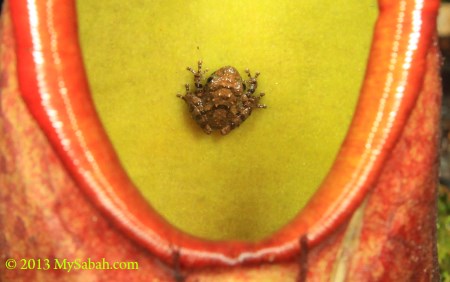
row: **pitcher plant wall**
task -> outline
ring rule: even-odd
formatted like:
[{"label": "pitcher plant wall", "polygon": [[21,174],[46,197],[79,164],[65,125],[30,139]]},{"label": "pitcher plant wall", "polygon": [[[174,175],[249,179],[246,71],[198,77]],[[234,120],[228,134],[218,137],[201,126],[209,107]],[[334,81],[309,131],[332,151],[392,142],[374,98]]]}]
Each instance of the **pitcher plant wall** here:
[{"label": "pitcher plant wall", "polygon": [[[350,128],[331,169],[313,197],[291,222],[268,238],[255,242],[233,241],[209,241],[189,235],[173,227],[149,205],[125,173],[95,111],[85,73],[78,40],[75,4],[73,0],[15,0],[6,2],[2,14],[1,37],[0,184],[0,245],[2,261],[0,275],[2,281],[74,281],[79,279],[105,281],[269,281],[438,281],[435,241],[435,207],[437,176],[437,143],[440,95],[439,58],[434,37],[438,0],[420,0],[378,1],[379,13],[375,28],[366,74]],[[111,262],[137,261],[139,270],[64,271],[54,267],[55,259],[101,261],[102,257]],[[50,268],[24,265],[31,270],[22,270],[24,261],[30,259],[51,264]],[[18,263],[16,269],[6,262],[12,259]]]}]

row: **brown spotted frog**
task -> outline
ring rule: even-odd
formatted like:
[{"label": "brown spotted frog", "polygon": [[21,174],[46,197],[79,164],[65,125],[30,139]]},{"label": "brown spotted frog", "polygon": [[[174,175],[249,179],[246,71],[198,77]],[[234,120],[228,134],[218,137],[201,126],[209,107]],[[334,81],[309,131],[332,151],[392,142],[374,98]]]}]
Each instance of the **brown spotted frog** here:
[{"label": "brown spotted frog", "polygon": [[202,61],[198,61],[198,70],[196,71],[190,67],[186,69],[194,74],[194,79],[195,91],[191,92],[189,84],[185,84],[186,90],[185,96],[178,94],[177,96],[183,99],[188,106],[192,117],[207,134],[217,130],[224,136],[234,129],[247,119],[255,108],[266,108],[266,105],[258,103],[265,94],[261,93],[257,96],[253,95],[257,87],[257,83],[258,71],[253,78],[247,68],[246,71],[249,79],[244,81],[238,71],[233,66],[225,66],[212,73],[203,86],[203,76],[208,70],[202,71]]}]

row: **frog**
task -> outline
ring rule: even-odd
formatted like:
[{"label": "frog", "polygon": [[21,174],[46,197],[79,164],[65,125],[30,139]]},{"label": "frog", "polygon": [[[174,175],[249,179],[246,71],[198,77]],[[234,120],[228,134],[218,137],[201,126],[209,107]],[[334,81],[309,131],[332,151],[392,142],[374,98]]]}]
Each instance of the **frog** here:
[{"label": "frog", "polygon": [[260,104],[260,100],[265,94],[254,95],[258,85],[257,78],[261,73],[257,72],[252,76],[249,69],[245,70],[249,80],[244,80],[236,68],[232,66],[225,66],[217,70],[210,75],[204,84],[203,77],[208,71],[208,69],[202,70],[202,61],[199,59],[196,71],[191,66],[186,69],[194,75],[194,82],[195,90],[191,91],[190,84],[185,84],[186,91],[185,95],[177,94],[178,97],[184,100],[188,107],[191,115],[194,120],[206,134],[210,134],[214,131],[219,131],[222,135],[226,135],[239,126],[249,117],[254,109],[264,109],[268,107],[264,104]]}]

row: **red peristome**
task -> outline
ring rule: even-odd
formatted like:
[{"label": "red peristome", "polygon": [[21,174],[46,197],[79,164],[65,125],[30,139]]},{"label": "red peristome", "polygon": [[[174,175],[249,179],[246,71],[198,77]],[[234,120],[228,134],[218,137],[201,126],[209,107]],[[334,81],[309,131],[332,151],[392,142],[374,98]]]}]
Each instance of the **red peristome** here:
[{"label": "red peristome", "polygon": [[295,257],[300,249],[298,242],[300,237],[307,236],[309,248],[318,244],[345,223],[373,186],[398,139],[415,103],[422,85],[427,55],[435,28],[435,21],[439,0],[427,0],[379,1],[380,12],[376,27],[366,76],[353,122],[332,169],[313,198],[291,223],[269,238],[256,243],[238,242],[211,242],[190,236],[176,229],[164,220],[144,199],[125,173],[101,124],[92,103],[77,36],[75,1],[35,0],[15,0],[9,2],[14,30],[20,91],[27,106],[42,129],[65,166],[78,185],[100,210],[123,232],[166,262],[172,262],[174,252],[180,251],[180,265],[195,267],[200,266],[229,265],[278,261]]}]

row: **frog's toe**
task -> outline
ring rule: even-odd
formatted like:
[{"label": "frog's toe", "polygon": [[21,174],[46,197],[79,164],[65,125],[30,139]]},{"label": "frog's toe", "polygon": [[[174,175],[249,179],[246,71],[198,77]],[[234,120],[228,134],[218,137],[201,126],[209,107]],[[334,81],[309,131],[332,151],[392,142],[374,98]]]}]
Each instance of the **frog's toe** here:
[{"label": "frog's toe", "polygon": [[231,130],[231,129],[230,125],[227,125],[227,126],[221,129],[220,131],[222,135],[224,135],[228,134]]}]

